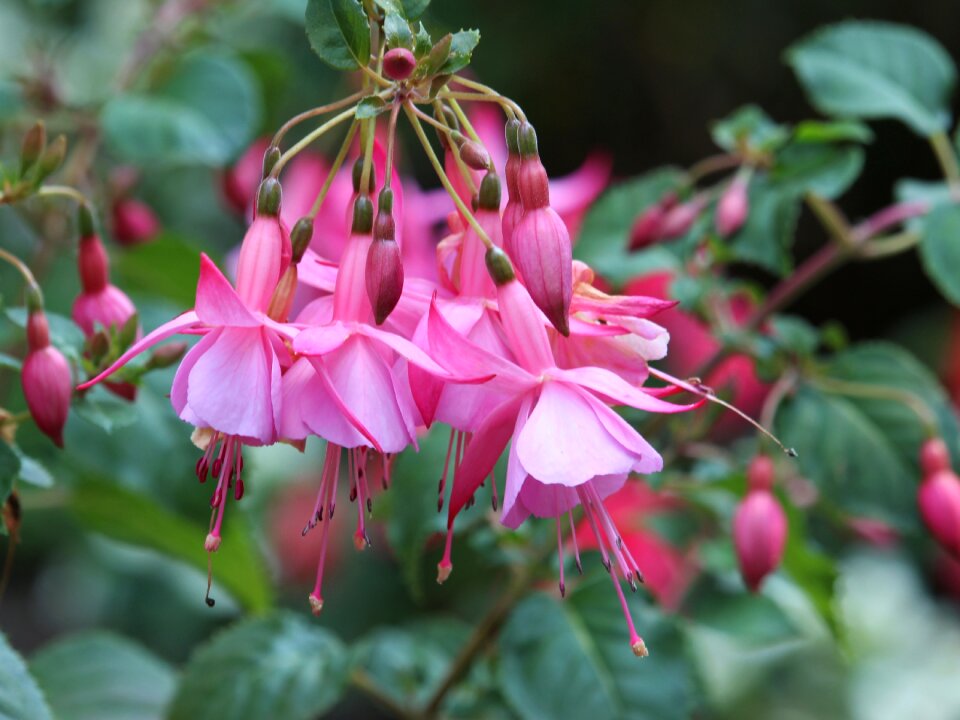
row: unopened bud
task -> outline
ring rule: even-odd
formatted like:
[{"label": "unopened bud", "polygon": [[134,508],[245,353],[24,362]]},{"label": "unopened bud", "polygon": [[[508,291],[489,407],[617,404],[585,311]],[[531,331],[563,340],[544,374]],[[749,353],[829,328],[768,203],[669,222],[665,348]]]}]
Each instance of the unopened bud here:
[{"label": "unopened bud", "polygon": [[46,132],[44,123],[38,120],[27,132],[24,137],[21,149],[21,163],[20,172],[21,176],[25,175],[36,163],[42,154],[46,145]]},{"label": "unopened bud", "polygon": [[[81,236],[78,251],[78,270],[84,295],[98,293],[105,288],[109,280],[109,260],[105,249],[98,235],[92,232]],[[81,227],[87,221],[81,220]],[[85,216],[82,212],[81,218]]]},{"label": "unopened bud", "polygon": [[[365,273],[367,294],[373,310],[376,324],[381,325],[394,309],[401,298],[404,281],[404,270],[399,246],[394,239],[380,239],[375,236],[367,255]],[[378,222],[383,215],[378,215]]]},{"label": "unopened bud", "polygon": [[112,217],[113,235],[120,244],[126,246],[131,246],[145,243],[154,238],[160,232],[160,224],[152,209],[144,202],[131,198],[123,198],[115,202],[112,209]]},{"label": "unopened bud", "polygon": [[293,305],[294,298],[297,287],[298,273],[296,264],[290,264],[281,276],[272,296],[267,312],[268,317],[278,322],[286,322]]},{"label": "unopened bud", "polygon": [[478,143],[467,139],[460,147],[460,155],[466,165],[475,170],[486,170],[490,167],[491,161],[490,155],[484,147]]},{"label": "unopened bud", "polygon": [[167,368],[179,362],[187,350],[187,343],[183,342],[172,342],[160,347],[151,354],[146,364],[146,368],[151,370]]},{"label": "unopened bud", "polygon": [[718,202],[716,212],[716,229],[721,238],[725,238],[737,232],[743,225],[747,218],[749,210],[749,202],[747,186],[748,180],[746,175],[738,174],[724,191]]},{"label": "unopened bud", "polygon": [[282,196],[282,191],[280,183],[277,179],[269,177],[260,182],[257,201],[256,216],[263,216],[276,217],[279,215]]},{"label": "unopened bud", "polygon": [[501,200],[501,188],[500,181],[495,171],[491,170],[486,173],[481,183],[478,195],[478,209],[499,211]]},{"label": "unopened bud", "polygon": [[292,249],[292,262],[295,264],[299,263],[309,246],[313,236],[314,226],[313,218],[308,217],[302,217],[294,225],[290,233],[290,237]]},{"label": "unopened bud", "polygon": [[747,479],[748,489],[753,490],[769,490],[773,488],[775,470],[773,461],[767,455],[757,455],[750,462],[746,471]]},{"label": "unopened bud", "polygon": [[39,429],[51,438],[58,447],[63,447],[63,429],[66,422],[73,390],[70,365],[61,352],[49,344],[49,331],[46,316],[41,310],[29,313],[27,324],[28,353],[23,363],[21,374],[22,389],[30,413]]},{"label": "unopened bud", "polygon": [[951,466],[950,452],[945,442],[939,437],[927,439],[922,445],[920,452],[920,463],[924,475],[931,475],[942,470],[949,470]]},{"label": "unopened bud", "polygon": [[[569,333],[569,310],[572,297],[572,248],[568,230],[559,215],[550,206],[533,209],[526,207],[526,195],[523,193],[525,209],[524,215],[514,230],[512,240],[513,258],[531,298],[558,331],[566,337]],[[526,159],[520,173],[522,177],[526,166],[539,161]]]},{"label": "unopened bud", "polygon": [[56,137],[46,148],[34,166],[35,175],[34,182],[39,183],[58,169],[61,165],[66,155],[67,143],[66,136],[61,134]]},{"label": "unopened bud", "polygon": [[661,224],[660,235],[661,239],[671,239],[679,237],[687,233],[696,221],[706,202],[706,197],[699,195],[686,202],[675,206],[666,213]]},{"label": "unopened bud", "polygon": [[514,270],[509,258],[503,250],[493,245],[486,251],[485,260],[486,266],[491,278],[498,287],[515,280],[515,275]]},{"label": "unopened bud", "polygon": [[[364,160],[362,156],[355,161],[352,170],[352,180],[354,193],[358,194],[362,192],[360,187],[362,179]],[[376,187],[376,175],[374,165],[371,163],[369,170],[369,176],[368,187]]]},{"label": "unopened bud", "polygon": [[950,470],[941,470],[927,476],[922,482],[918,492],[918,503],[921,515],[925,524],[938,543],[955,558],[960,559],[960,479]]},{"label": "unopened bud", "polygon": [[92,208],[85,202],[79,205],[77,211],[77,222],[78,232],[81,238],[89,237],[96,234],[94,218]]},{"label": "unopened bud", "polygon": [[628,249],[634,251],[643,249],[659,240],[662,234],[662,226],[672,204],[667,204],[662,200],[648,208],[637,218],[631,229]]},{"label": "unopened bud", "polygon": [[351,233],[359,235],[366,235],[371,233],[373,222],[373,206],[371,200],[365,195],[359,195],[354,202],[352,226]]},{"label": "unopened bud", "polygon": [[538,149],[538,142],[536,132],[533,126],[528,122],[522,122],[518,129],[518,143],[519,151],[524,158],[539,156]]},{"label": "unopened bud", "polygon": [[262,163],[262,170],[261,177],[266,178],[272,171],[276,164],[280,160],[281,152],[277,146],[271,145],[265,151]]},{"label": "unopened bud", "polygon": [[520,154],[519,141],[519,131],[521,124],[519,120],[515,118],[510,118],[505,124],[505,139],[508,153],[513,154]]},{"label": "unopened bud", "polygon": [[389,50],[383,57],[383,70],[385,75],[389,78],[396,81],[406,80],[412,73],[416,66],[416,59],[413,53],[409,49],[400,47]]},{"label": "unopened bud", "polygon": [[765,577],[779,566],[784,551],[787,534],[787,521],[786,516],[776,497],[768,490],[750,490],[737,509],[733,519],[733,538],[738,561],[744,582],[752,592],[757,592]]}]

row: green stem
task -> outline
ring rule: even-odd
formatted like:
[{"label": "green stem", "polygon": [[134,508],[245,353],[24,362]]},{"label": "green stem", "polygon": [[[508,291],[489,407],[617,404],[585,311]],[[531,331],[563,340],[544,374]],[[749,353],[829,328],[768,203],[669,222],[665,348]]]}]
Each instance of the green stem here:
[{"label": "green stem", "polygon": [[362,136],[364,139],[363,158],[363,162],[360,185],[360,194],[370,194],[372,190],[370,186],[370,178],[372,170],[372,158],[376,128],[376,118],[371,118],[363,121],[363,127]]},{"label": "green stem", "polygon": [[448,102],[449,105],[453,110],[459,121],[473,141],[483,145],[482,141],[459,104],[456,99],[451,98]]},{"label": "green stem", "polygon": [[44,185],[36,191],[35,196],[40,197],[63,197],[71,199],[75,201],[79,204],[86,204],[88,199],[79,191],[72,187],[63,185]]},{"label": "green stem", "polygon": [[20,273],[28,287],[32,289],[40,289],[33,274],[27,265],[15,255],[0,247],[0,259],[11,265]]},{"label": "green stem", "polygon": [[[517,103],[490,87],[478,82],[456,75],[452,77],[450,82],[459,84],[470,89],[478,92],[485,96],[492,97],[518,116],[521,121],[526,121],[526,116],[522,109]],[[457,99],[479,99],[474,97],[462,98],[456,97],[457,93],[450,93]]]},{"label": "green stem", "polygon": [[838,207],[832,202],[815,193],[810,192],[805,195],[804,200],[817,218],[823,228],[827,231],[829,236],[842,246],[849,248],[855,244],[852,238],[850,225]]},{"label": "green stem", "polygon": [[865,260],[872,260],[884,258],[898,254],[915,246],[922,240],[922,234],[911,231],[906,231],[899,233],[871,240],[860,249],[858,258]]},{"label": "green stem", "polygon": [[960,168],[955,151],[948,137],[945,132],[940,131],[929,136],[929,141],[933,149],[944,175],[951,185],[955,185],[960,184]]},{"label": "green stem", "polygon": [[314,220],[319,212],[332,184],[348,153],[351,146],[352,141],[356,134],[358,126],[358,122],[354,121],[351,125],[338,153],[329,171],[326,179],[311,208],[309,216],[311,220]]},{"label": "green stem", "polygon": [[388,134],[386,154],[385,171],[384,187],[389,188],[391,184],[393,169],[394,150],[395,144],[398,114],[400,109],[400,103],[396,102],[391,111],[388,127]]},{"label": "green stem", "polygon": [[[470,189],[471,194],[475,194],[478,190],[472,174],[464,162],[460,153],[460,147],[457,142],[453,142],[450,147],[451,152],[457,165],[461,177]],[[440,118],[446,117],[443,111],[443,106],[441,100],[434,100],[434,106]],[[457,135],[451,134],[451,138],[459,136],[462,143],[463,139],[462,133],[455,131]],[[441,126],[446,122],[440,121]],[[425,114],[420,115],[425,117]]]},{"label": "green stem", "polygon": [[443,186],[460,212],[475,231],[483,243],[486,249],[492,249],[494,245],[488,235],[462,200],[457,193],[442,166],[410,104],[406,102],[404,109],[411,124]]},{"label": "green stem", "polygon": [[270,173],[270,177],[277,178],[285,165],[294,157],[302,151],[328,131],[343,122],[355,116],[355,108],[351,107],[335,116],[308,134],[284,153],[279,158]]},{"label": "green stem", "polygon": [[364,93],[360,91],[338,101],[321,106],[316,107],[301,113],[287,120],[278,130],[273,137],[271,145],[275,146],[279,146],[287,132],[300,123],[312,118],[331,112],[338,110],[348,105],[352,105],[364,97]]}]

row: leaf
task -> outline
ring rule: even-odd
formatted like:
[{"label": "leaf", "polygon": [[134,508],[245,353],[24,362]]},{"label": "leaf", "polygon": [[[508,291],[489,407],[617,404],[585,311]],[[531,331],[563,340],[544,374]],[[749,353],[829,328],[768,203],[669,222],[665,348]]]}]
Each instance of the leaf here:
[{"label": "leaf", "polygon": [[32,657],[29,668],[40,684],[53,711],[60,720],[161,720],[177,684],[173,668],[143,648],[119,636],[105,632],[91,632],[72,636],[44,648]]},{"label": "leaf", "polygon": [[934,207],[922,222],[922,240],[919,248],[920,256],[925,272],[944,297],[954,304],[960,306],[960,206],[953,204],[943,204]]},{"label": "leaf", "polygon": [[0,720],[52,720],[52,714],[36,682],[30,675],[22,659],[10,646],[4,635],[0,632]]},{"label": "leaf", "polygon": [[21,465],[19,473],[19,480],[25,483],[41,488],[48,488],[54,486],[54,479],[50,473],[40,462],[35,459],[25,455],[20,452],[20,461]]},{"label": "leaf", "polygon": [[388,46],[391,48],[404,48],[413,50],[414,46],[414,36],[410,29],[409,23],[403,18],[401,14],[393,12],[387,12],[384,22],[384,31]]},{"label": "leaf", "polygon": [[735,259],[760,266],[776,274],[783,275],[790,269],[790,252],[801,207],[795,192],[789,188],[784,189],[776,186],[768,179],[758,176],[749,185],[749,214],[743,227],[727,244]]},{"label": "leaf", "polygon": [[714,142],[721,148],[729,152],[735,152],[748,148],[752,150],[765,152],[775,150],[789,139],[789,131],[786,126],[773,122],[762,109],[754,105],[748,105],[740,108],[723,120],[713,123],[710,131]]},{"label": "leaf", "polygon": [[410,20],[417,20],[425,12],[431,1],[432,0],[401,0],[405,11],[405,17]]},{"label": "leaf", "polygon": [[927,136],[944,130],[949,124],[949,98],[956,80],[956,71],[948,54],[933,38],[914,28],[876,21],[848,21],[821,29],[788,49],[786,57],[815,107],[825,114],[842,117],[899,119],[920,135]]},{"label": "leaf", "polygon": [[[97,480],[86,479],[72,493],[70,508],[82,524],[113,539],[154,550],[187,563],[203,571],[207,569],[208,557],[202,546],[208,528],[182,518],[163,508],[147,496]],[[252,611],[264,611],[273,604],[273,592],[265,564],[250,536],[240,514],[235,512],[225,525],[223,541],[213,560],[214,577],[242,606]]]},{"label": "leaf", "polygon": [[499,677],[501,689],[513,709],[525,720],[602,718],[606,720],[689,719],[693,709],[693,683],[690,670],[682,655],[682,644],[674,623],[636,594],[629,597],[632,615],[649,648],[650,658],[639,659],[632,654],[617,596],[608,579],[598,576],[594,581],[585,581],[563,601],[538,592],[521,603],[510,616],[501,637],[502,656]]},{"label": "leaf", "polygon": [[[605,192],[592,206],[585,217],[575,249],[576,256],[591,266],[596,272],[615,285],[621,285],[649,265],[648,253],[627,253],[627,246],[631,229],[638,216],[649,207],[660,200],[665,193],[678,187],[681,177],[680,172],[672,168],[663,168],[614,186]],[[660,253],[658,257],[671,261],[669,256]]]},{"label": "leaf", "polygon": [[357,104],[355,114],[358,120],[373,118],[385,112],[388,108],[386,101],[382,98],[377,96],[369,96],[364,98]]},{"label": "leaf", "polygon": [[415,42],[413,50],[418,61],[428,56],[433,46],[432,38],[422,23],[419,23],[415,37]]},{"label": "leaf", "polygon": [[339,700],[345,688],[347,673],[347,655],[340,641],[329,632],[300,615],[284,612],[235,624],[195,652],[188,663],[169,714],[169,720],[261,720],[265,718],[282,718],[286,720],[310,720],[319,717]]},{"label": "leaf", "polygon": [[21,467],[21,461],[19,456],[7,442],[0,441],[0,508],[4,504],[13,488],[13,483],[20,473]]},{"label": "leaf", "polygon": [[478,30],[461,30],[452,35],[449,52],[445,61],[438,70],[438,74],[453,74],[469,65],[473,52],[480,40],[480,34]]},{"label": "leaf", "polygon": [[825,121],[814,120],[808,120],[800,123],[795,127],[793,138],[795,142],[808,143],[819,143],[848,142],[871,143],[874,137],[872,130],[867,125],[851,120]]},{"label": "leaf", "polygon": [[356,0],[309,0],[305,15],[306,31],[311,47],[321,60],[336,69],[345,71],[354,70],[368,62],[370,53],[370,31],[368,19],[360,3]]},{"label": "leaf", "polygon": [[19,373],[22,368],[22,361],[19,359],[6,353],[0,353],[0,369],[7,369]]},{"label": "leaf", "polygon": [[391,13],[401,18],[401,19],[405,17],[405,10],[401,1],[399,0],[373,0],[387,15]]},{"label": "leaf", "polygon": [[110,435],[118,429],[132,425],[139,419],[137,408],[130,402],[122,400],[104,391],[84,395],[82,399],[76,402],[73,408],[77,415],[100,428]]},{"label": "leaf", "polygon": [[180,236],[165,232],[151,242],[128,248],[117,256],[115,268],[119,284],[126,287],[136,287],[138,291],[171,300],[180,307],[190,307],[194,304],[199,268],[199,253],[196,247]]},{"label": "leaf", "polygon": [[122,94],[108,101],[102,110],[101,123],[107,144],[122,160],[141,165],[178,165],[193,164],[218,166],[226,164],[250,142],[259,122],[260,100],[254,77],[242,62],[226,54],[192,53],[180,62],[171,78],[154,94]]},{"label": "leaf", "polygon": [[776,162],[770,173],[770,179],[777,188],[800,195],[811,191],[827,199],[833,199],[843,194],[859,176],[864,164],[864,153],[862,148],[852,145],[792,143],[783,148],[776,156]]}]

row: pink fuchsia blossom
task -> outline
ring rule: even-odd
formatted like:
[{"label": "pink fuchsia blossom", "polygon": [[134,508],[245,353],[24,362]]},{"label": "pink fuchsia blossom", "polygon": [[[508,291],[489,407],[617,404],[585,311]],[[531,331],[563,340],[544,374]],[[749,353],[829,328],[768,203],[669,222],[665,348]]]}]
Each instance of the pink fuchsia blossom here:
[{"label": "pink fuchsia blossom", "polygon": [[716,227],[717,232],[721,238],[725,238],[735,233],[742,227],[746,220],[749,212],[749,200],[748,193],[749,173],[738,173],[723,192],[718,200],[715,217]]},{"label": "pink fuchsia blossom", "polygon": [[63,431],[68,415],[73,389],[70,365],[62,353],[50,344],[48,321],[42,309],[33,309],[28,313],[27,328],[28,353],[23,363],[21,374],[21,385],[29,411],[38,428],[59,447],[63,448]]},{"label": "pink fuchsia blossom", "polygon": [[106,251],[99,237],[95,234],[88,234],[81,238],[79,244],[78,267],[82,291],[73,303],[72,316],[74,320],[88,338],[100,330],[119,330],[136,312],[135,306],[123,291],[109,283],[109,263]]},{"label": "pink fuchsia blossom", "polygon": [[956,558],[960,559],[960,479],[952,470],[944,469],[928,475],[922,480],[918,493],[918,505],[924,522],[930,532],[941,547]]}]

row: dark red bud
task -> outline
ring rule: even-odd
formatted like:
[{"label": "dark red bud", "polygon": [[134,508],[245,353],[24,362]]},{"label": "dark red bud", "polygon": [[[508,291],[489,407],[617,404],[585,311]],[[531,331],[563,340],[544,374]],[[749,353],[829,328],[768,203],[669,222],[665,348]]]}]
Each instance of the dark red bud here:
[{"label": "dark red bud", "polygon": [[383,58],[383,70],[385,75],[389,78],[396,81],[401,81],[407,79],[412,73],[416,66],[416,59],[413,53],[407,48],[395,48],[388,51]]},{"label": "dark red bud", "polygon": [[63,430],[68,414],[73,388],[70,366],[63,354],[49,343],[49,332],[46,318],[42,311],[31,312],[28,321],[28,339],[29,351],[24,361],[21,376],[21,385],[30,413],[39,429],[50,437],[59,447],[63,446]]},{"label": "dark red bud", "polygon": [[[384,322],[396,306],[402,294],[404,279],[404,271],[399,247],[395,240],[389,239],[375,239],[370,245],[366,262],[366,289],[374,314],[376,324],[380,325]],[[378,215],[378,219],[385,217],[392,219],[390,216]]]},{"label": "dark red bud", "polygon": [[156,237],[160,230],[160,224],[152,209],[144,202],[131,198],[125,198],[115,202],[112,209],[113,235],[120,244],[126,246],[131,246],[145,243]]},{"label": "dark red bud", "polygon": [[747,469],[747,481],[749,490],[769,490],[773,487],[775,472],[774,464],[771,458],[765,455],[757,455],[750,462]]},{"label": "dark red bud", "polygon": [[922,482],[918,492],[918,505],[924,522],[938,543],[955,558],[960,558],[960,480],[951,470],[941,470],[927,476]]},{"label": "dark red bud", "polygon": [[480,144],[470,140],[466,140],[460,147],[460,155],[466,165],[475,170],[486,170],[490,167],[491,161],[490,156],[486,149]]}]

